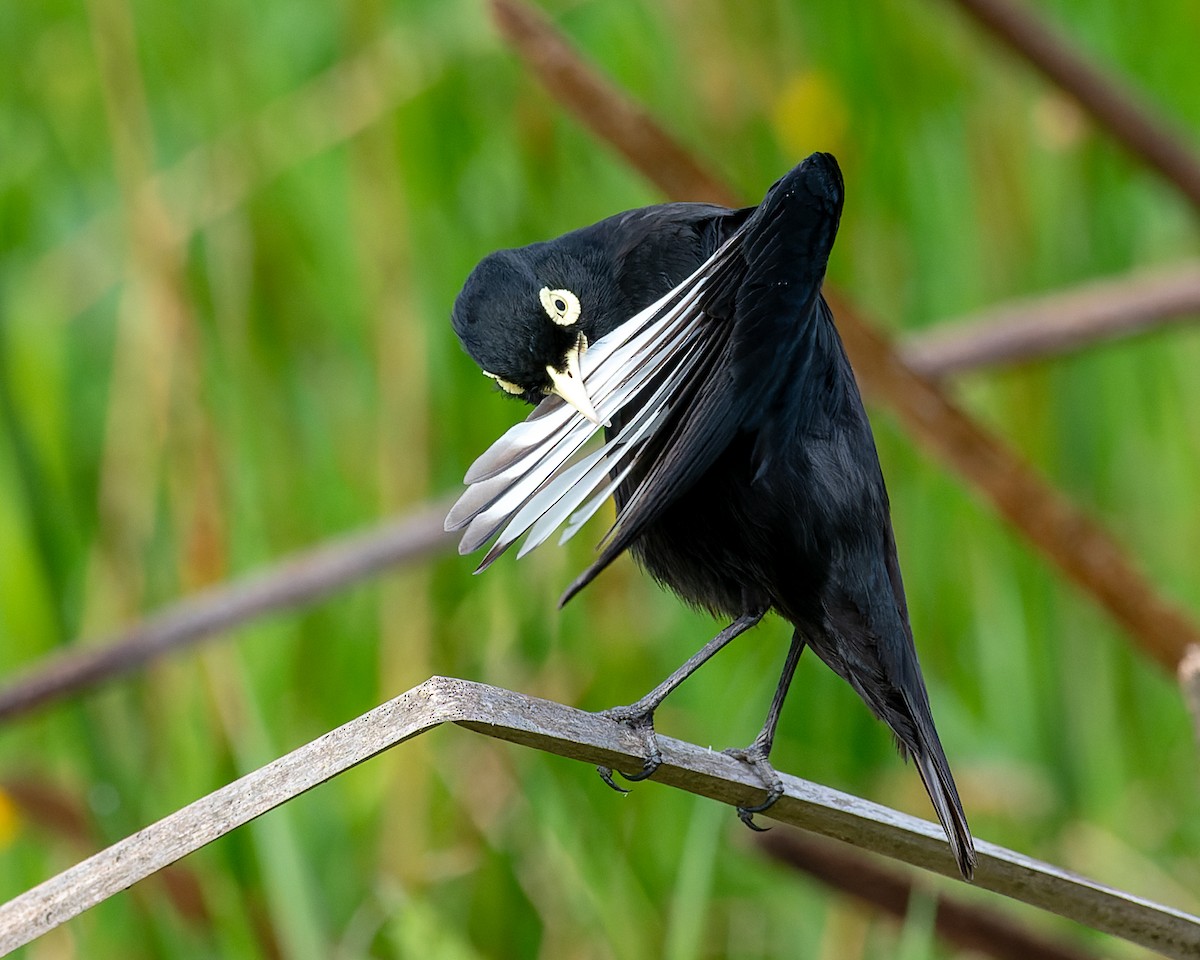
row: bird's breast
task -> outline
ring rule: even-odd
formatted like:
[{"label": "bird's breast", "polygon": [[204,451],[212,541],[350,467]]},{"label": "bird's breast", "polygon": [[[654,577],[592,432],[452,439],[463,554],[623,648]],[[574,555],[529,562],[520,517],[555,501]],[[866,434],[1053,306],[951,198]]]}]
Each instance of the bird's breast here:
[{"label": "bird's breast", "polygon": [[[741,433],[692,487],[674,501],[632,546],[634,555],[652,576],[694,605],[720,616],[735,617],[768,607],[786,611],[791,618],[819,621],[832,565],[840,555],[861,550],[886,524],[886,498],[871,447],[869,461],[853,428],[808,435],[783,432],[771,440],[776,446],[764,465],[759,434]],[[618,509],[637,480],[617,491]]]}]

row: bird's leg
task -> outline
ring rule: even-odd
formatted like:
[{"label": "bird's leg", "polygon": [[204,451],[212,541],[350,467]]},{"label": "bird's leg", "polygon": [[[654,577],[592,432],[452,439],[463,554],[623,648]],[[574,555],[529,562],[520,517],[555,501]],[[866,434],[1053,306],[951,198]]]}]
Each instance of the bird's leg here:
[{"label": "bird's leg", "polygon": [[[601,711],[600,716],[625,724],[643,737],[646,755],[641,770],[633,774],[622,774],[627,780],[636,782],[650,777],[662,762],[653,723],[653,715],[658,706],[685,680],[733,639],[758,623],[766,613],[765,608],[740,617],[724,629],[649,693],[629,706],[620,706]],[[620,792],[628,792],[614,782],[612,768],[601,766],[596,768],[607,785]]]},{"label": "bird's leg", "polygon": [[768,761],[784,701],[806,642],[797,630],[793,635],[782,673],[761,731],[749,746],[739,749],[728,749],[725,753],[750,765],[755,771],[767,789],[766,799],[760,804],[749,807],[738,807],[738,816],[745,825],[756,831],[764,831],[753,821],[753,814],[767,811],[779,798],[783,792],[782,782],[778,774]]}]

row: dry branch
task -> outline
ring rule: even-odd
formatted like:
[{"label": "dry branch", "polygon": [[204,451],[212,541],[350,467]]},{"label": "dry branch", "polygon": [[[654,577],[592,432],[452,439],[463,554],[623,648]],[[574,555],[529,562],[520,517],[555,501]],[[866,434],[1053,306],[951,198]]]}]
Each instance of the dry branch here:
[{"label": "dry branch", "polygon": [[1172,322],[1200,317],[1200,264],[1190,262],[1178,266],[1096,281],[1041,297],[1004,303],[906,337],[899,350],[905,362],[920,374],[941,378],[979,367],[1020,363],[1074,351],[1101,342],[1145,332]]},{"label": "dry branch", "polygon": [[1054,83],[1075,99],[1092,118],[1129,151],[1172,183],[1200,210],[1200,160],[1146,102],[1091,62],[1031,10],[1011,0],[957,0],[959,5]]},{"label": "dry branch", "polygon": [[[641,768],[641,739],[626,727],[567,706],[468,681],[435,677],[397,698],[132,835],[0,907],[0,953],[11,951],[243,824],[397,744],[448,722],[486,735],[585,762],[633,770]],[[975,885],[1031,904],[1183,960],[1200,952],[1200,918],[1135,897],[991,844],[979,842]],[[785,794],[770,812],[773,818],[953,877],[959,874],[939,826],[811,782],[783,775]],[[764,791],[750,768],[723,753],[660,736],[664,762],[653,778],[665,784],[726,803],[746,805],[761,801]]]},{"label": "dry branch", "polygon": [[265,570],[214,587],[185,600],[115,636],[98,641],[84,649],[65,652],[40,663],[0,691],[0,722],[79,690],[133,671],[159,655],[179,649],[253,618],[309,604],[356,581],[402,563],[411,562],[451,548],[455,541],[442,530],[447,503],[437,503],[423,506],[418,512],[364,533],[345,536],[284,559]]},{"label": "dry branch", "polygon": [[936,899],[934,930],[939,938],[956,948],[1004,960],[1094,960],[1094,956],[1072,945],[1040,935],[998,912],[933,889],[916,876],[885,868],[877,859],[860,854],[843,844],[836,844],[799,831],[777,829],[755,836],[756,845],[777,861],[811,876],[845,895],[861,901],[881,912],[902,920],[906,916],[914,892],[924,890]]},{"label": "dry branch", "polygon": [[[962,410],[933,382],[908,366],[883,334],[862,319],[862,313],[826,285],[826,292],[864,392],[892,409],[913,437],[972,484],[1041,551],[1110,613],[1158,661],[1172,671],[1189,643],[1200,643],[1200,629],[1174,604],[1161,596],[1113,538],[1098,524],[1036,474],[1015,452]],[[518,55],[539,76],[549,92],[593,130],[625,138],[612,145],[672,199],[726,201],[733,192],[706,172],[692,180],[685,175],[699,165],[667,169],[663,165],[668,158],[688,155],[645,111],[630,106],[624,93],[605,80],[568,45],[549,22],[521,0],[491,0],[497,22]],[[631,116],[648,128],[630,132]]]}]

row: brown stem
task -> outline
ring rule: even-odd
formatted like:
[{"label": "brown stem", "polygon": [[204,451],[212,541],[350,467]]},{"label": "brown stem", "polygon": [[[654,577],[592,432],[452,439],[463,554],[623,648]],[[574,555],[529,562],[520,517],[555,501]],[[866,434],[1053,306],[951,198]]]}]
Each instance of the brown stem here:
[{"label": "brown stem", "polygon": [[731,207],[740,206],[735,191],[708,171],[656,123],[652,115],[628,97],[616,96],[608,80],[581,62],[580,57],[538,9],[517,0],[491,0],[492,12],[499,30],[552,95],[602,141],[610,145],[669,197],[711,202]]},{"label": "brown stem", "polygon": [[1028,62],[1075,99],[1090,115],[1130,152],[1157,171],[1186,195],[1193,205],[1200,210],[1200,163],[1194,153],[1145,102],[1086,58],[1032,11],[1011,0],[956,0],[960,6]]},{"label": "brown stem", "polygon": [[0,690],[0,721],[9,719],[56,699],[134,671],[152,659],[232,627],[249,619],[311,603],[342,587],[390,567],[449,549],[455,540],[441,529],[448,504],[431,504],[412,515],[370,531],[334,540],[281,560],[269,568],[194,595],[123,632],[80,649],[48,658]]},{"label": "brown stem", "polygon": [[899,348],[906,363],[920,374],[940,378],[981,367],[1019,363],[1078,350],[1099,342],[1130,336],[1174,322],[1200,317],[1200,264],[1190,262],[1173,268],[1138,272],[1125,277],[1101,280],[1037,298],[1004,303],[906,337]]}]

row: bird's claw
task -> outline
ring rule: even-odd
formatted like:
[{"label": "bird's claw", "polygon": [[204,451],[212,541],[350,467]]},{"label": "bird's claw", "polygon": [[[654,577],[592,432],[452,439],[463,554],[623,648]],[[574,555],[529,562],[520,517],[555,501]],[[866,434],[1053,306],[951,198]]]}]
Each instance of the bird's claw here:
[{"label": "bird's claw", "polygon": [[[616,707],[600,712],[600,716],[624,725],[642,737],[645,748],[645,756],[641,770],[631,774],[618,771],[629,782],[638,782],[651,777],[663,761],[653,724],[653,711],[640,710],[634,706]],[[618,792],[628,793],[628,790],[618,785],[613,778],[614,772],[611,767],[598,766],[597,770],[605,783]]]},{"label": "bird's claw", "polygon": [[747,827],[753,831],[758,832],[769,832],[770,828],[761,826],[756,823],[753,818],[753,813],[757,812],[757,808],[737,807],[737,814],[740,821]]},{"label": "bird's claw", "polygon": [[596,769],[602,780],[612,789],[622,794],[629,794],[629,790],[617,784],[613,778],[614,774],[613,768],[601,765],[597,765]]},{"label": "bird's claw", "polygon": [[753,814],[766,812],[777,802],[784,792],[782,781],[777,772],[768,761],[768,750],[757,741],[748,747],[728,749],[724,753],[751,766],[762,782],[767,791],[766,797],[762,803],[751,806],[738,806],[737,811],[739,819],[749,828],[757,832],[766,832],[769,828],[759,826],[753,819]]}]

